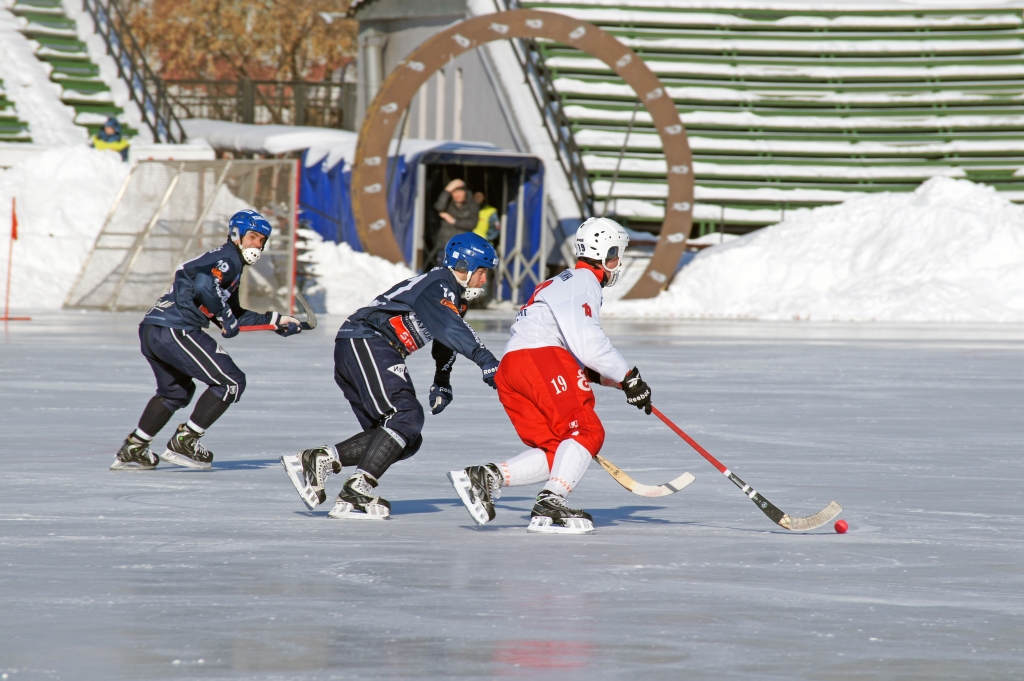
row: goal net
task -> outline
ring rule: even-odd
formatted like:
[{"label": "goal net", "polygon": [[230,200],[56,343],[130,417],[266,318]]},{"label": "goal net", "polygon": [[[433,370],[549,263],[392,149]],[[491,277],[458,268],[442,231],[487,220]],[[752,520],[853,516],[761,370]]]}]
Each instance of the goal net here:
[{"label": "goal net", "polygon": [[118,194],[92,250],[66,300],[64,307],[111,310],[146,310],[170,287],[178,265],[226,242],[229,217],[241,209],[254,208],[266,217],[275,229],[256,265],[244,268],[240,289],[241,304],[248,309],[291,311],[295,277],[295,221],[297,202],[297,162],[293,160],[227,160],[219,161],[142,161],[133,168]]}]

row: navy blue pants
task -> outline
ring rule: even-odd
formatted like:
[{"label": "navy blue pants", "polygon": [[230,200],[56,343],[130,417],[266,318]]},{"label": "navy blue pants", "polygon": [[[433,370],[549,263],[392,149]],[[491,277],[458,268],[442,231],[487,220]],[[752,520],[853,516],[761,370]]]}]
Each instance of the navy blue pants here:
[{"label": "navy blue pants", "polygon": [[196,390],[193,378],[210,385],[210,392],[228,403],[238,402],[246,384],[245,375],[214,339],[201,330],[188,331],[147,324],[142,324],[139,331],[142,353],[149,362],[157,380],[157,394],[169,409],[176,410],[188,405]]},{"label": "navy blue pants", "polygon": [[417,399],[404,359],[401,354],[382,338],[377,337],[366,339],[335,339],[335,379],[364,430],[379,426],[384,426],[398,433],[405,439],[407,446],[401,458],[405,459],[416,453],[422,441],[421,434],[424,423],[424,411]]}]

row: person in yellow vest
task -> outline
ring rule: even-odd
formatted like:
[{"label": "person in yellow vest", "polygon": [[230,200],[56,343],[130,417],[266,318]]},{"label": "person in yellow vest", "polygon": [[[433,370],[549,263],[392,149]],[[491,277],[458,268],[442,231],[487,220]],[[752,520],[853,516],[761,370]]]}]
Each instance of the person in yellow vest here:
[{"label": "person in yellow vest", "polygon": [[120,124],[115,117],[110,117],[105,123],[102,129],[96,134],[92,136],[91,141],[92,146],[98,150],[105,150],[107,149],[119,152],[125,162],[128,160],[128,155],[129,141],[122,136],[121,128]]},{"label": "person in yellow vest", "polygon": [[473,231],[476,234],[483,237],[490,242],[496,242],[500,234],[500,222],[496,208],[491,206],[486,203],[486,198],[483,192],[478,191],[473,194],[474,199],[480,207],[478,215],[478,221],[476,226]]}]

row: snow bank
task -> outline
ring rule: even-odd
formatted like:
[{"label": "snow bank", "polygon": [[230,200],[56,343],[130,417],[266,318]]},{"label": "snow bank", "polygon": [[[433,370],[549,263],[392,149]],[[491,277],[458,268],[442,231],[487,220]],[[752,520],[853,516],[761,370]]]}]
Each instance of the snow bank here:
[{"label": "snow bank", "polygon": [[51,149],[31,157],[0,173],[0,289],[6,281],[12,198],[17,198],[18,240],[14,242],[10,306],[25,311],[60,308],[83,265],[101,228],[111,205],[129,170],[116,152],[95,150],[82,146]]},{"label": "snow bank", "polygon": [[1024,209],[999,196],[994,189],[962,180],[940,177],[929,180],[911,194],[882,194],[854,198],[840,205],[792,212],[786,221],[701,253],[678,274],[668,290],[652,300],[608,302],[602,313],[619,317],[664,317],[882,321],[1024,322]]},{"label": "snow bank", "polygon": [[311,230],[301,230],[300,234],[305,237],[311,250],[302,256],[303,261],[313,263],[312,271],[317,280],[317,287],[307,293],[314,295],[322,291],[326,294],[326,307],[329,314],[346,315],[370,302],[373,298],[397,283],[414,275],[413,271],[403,264],[395,264],[377,256],[355,251],[346,243],[336,243],[323,240],[319,234]]}]

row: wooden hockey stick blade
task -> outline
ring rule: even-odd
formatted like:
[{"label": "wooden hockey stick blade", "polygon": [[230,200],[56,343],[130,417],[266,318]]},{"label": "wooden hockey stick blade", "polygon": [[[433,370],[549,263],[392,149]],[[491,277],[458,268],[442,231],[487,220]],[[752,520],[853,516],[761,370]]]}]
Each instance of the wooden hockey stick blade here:
[{"label": "wooden hockey stick blade", "polygon": [[317,327],[317,319],[312,309],[302,294],[297,289],[294,293],[295,299],[302,308],[306,316],[306,321],[300,322],[302,330],[311,330]]},{"label": "wooden hockey stick blade", "polygon": [[779,526],[792,531],[805,531],[815,529],[827,523],[842,511],[842,507],[834,501],[817,513],[807,517],[793,517],[786,514],[742,480],[739,476],[725,466],[669,419],[656,407],[652,406],[653,414],[664,423],[732,482],[770,519]]},{"label": "wooden hockey stick blade", "polygon": [[646,485],[636,481],[608,460],[597,454],[594,459],[621,485],[629,491],[639,496],[650,497],[658,497],[667,496],[678,492],[695,481],[695,477],[687,471],[672,481],[656,486]]},{"label": "wooden hockey stick blade", "polygon": [[833,500],[829,505],[817,513],[806,517],[792,517],[785,513],[782,518],[777,524],[786,529],[793,531],[804,531],[816,529],[828,523],[842,512],[843,507]]}]

